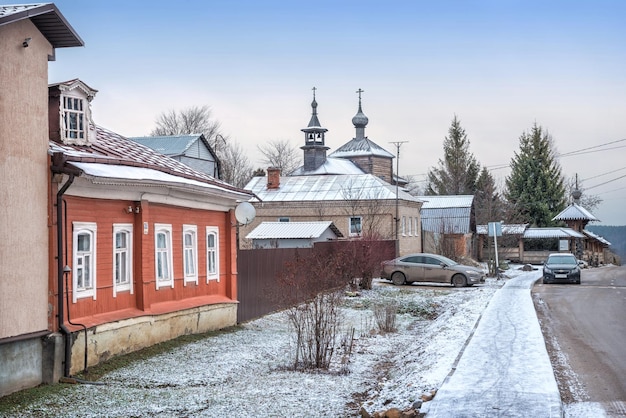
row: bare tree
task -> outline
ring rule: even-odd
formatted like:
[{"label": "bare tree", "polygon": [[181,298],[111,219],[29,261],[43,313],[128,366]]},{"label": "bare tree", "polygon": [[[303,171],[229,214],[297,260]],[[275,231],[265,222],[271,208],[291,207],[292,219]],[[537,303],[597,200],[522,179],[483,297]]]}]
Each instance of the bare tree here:
[{"label": "bare tree", "polygon": [[257,145],[258,149],[264,157],[262,161],[266,166],[279,168],[284,175],[288,175],[301,165],[301,155],[297,148],[290,144],[288,140],[272,140],[267,143]]},{"label": "bare tree", "polygon": [[388,217],[384,214],[390,214],[393,202],[389,200],[381,198],[382,189],[367,189],[356,183],[355,180],[349,180],[340,190],[346,204],[344,211],[348,216],[362,216],[362,234],[370,236],[381,235],[381,230],[384,222]]},{"label": "bare tree", "polygon": [[222,180],[237,187],[243,188],[250,180],[253,176],[254,171],[248,158],[245,154],[240,144],[234,141],[224,141],[224,144],[218,148],[217,153],[221,163],[221,170]]},{"label": "bare tree", "polygon": [[206,106],[193,106],[179,111],[171,110],[163,113],[158,116],[155,122],[156,126],[150,134],[154,136],[163,136],[193,134],[203,134],[207,140],[212,141],[215,136],[219,134],[220,127],[220,123],[212,118],[210,107]]}]

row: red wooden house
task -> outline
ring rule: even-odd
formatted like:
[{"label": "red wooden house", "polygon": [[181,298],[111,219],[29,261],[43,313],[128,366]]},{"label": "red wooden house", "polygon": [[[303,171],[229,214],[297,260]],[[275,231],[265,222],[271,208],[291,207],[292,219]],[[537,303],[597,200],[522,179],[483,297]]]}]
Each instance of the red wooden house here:
[{"label": "red wooden house", "polygon": [[49,302],[53,309],[49,318],[51,330],[59,331],[58,338],[65,342],[65,351],[57,365],[57,373],[67,376],[115,355],[132,351],[185,334],[203,332],[236,324],[237,313],[236,224],[234,210],[239,200],[249,200],[248,193],[92,123],[90,103],[97,91],[77,79],[49,86],[49,111],[51,171],[50,194],[50,283]]}]

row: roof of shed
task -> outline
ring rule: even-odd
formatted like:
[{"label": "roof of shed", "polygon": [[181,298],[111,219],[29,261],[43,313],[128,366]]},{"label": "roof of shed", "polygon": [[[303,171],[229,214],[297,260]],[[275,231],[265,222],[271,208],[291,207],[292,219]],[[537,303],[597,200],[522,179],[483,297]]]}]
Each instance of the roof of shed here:
[{"label": "roof of shed", "polygon": [[564,221],[569,220],[579,220],[596,221],[600,221],[596,217],[587,210],[581,206],[575,203],[572,203],[551,220],[560,220]]},{"label": "roof of shed", "polygon": [[26,19],[30,19],[32,22],[46,38],[54,48],[84,46],[84,42],[71,26],[53,3],[35,3],[31,4],[9,5],[0,5],[0,26],[10,23]]},{"label": "roof of shed", "polygon": [[471,207],[445,208],[426,208],[422,207],[420,211],[422,226],[423,231],[451,234],[464,234],[471,233]]},{"label": "roof of shed", "polygon": [[260,224],[246,236],[246,239],[300,239],[319,238],[326,230],[331,229],[334,234],[338,237],[344,236],[337,228],[332,221],[314,221],[312,222],[263,222]]},{"label": "roof of shed", "polygon": [[582,233],[593,239],[597,240],[603,244],[610,246],[611,244],[610,242],[601,236],[598,235],[590,231],[585,229]]},{"label": "roof of shed", "polygon": [[[258,198],[265,202],[289,202],[312,201],[387,200],[396,199],[396,187],[371,174],[358,174],[356,175],[321,175],[299,176],[281,176],[279,189],[267,189],[267,177],[255,177],[246,185],[245,189],[252,191]],[[398,199],[403,201],[422,202],[417,198],[399,189]]]},{"label": "roof of shed", "polygon": [[[525,231],[529,224],[502,224],[502,235],[523,235]],[[488,235],[488,225],[477,225],[477,234],[482,235]]]},{"label": "roof of shed", "polygon": [[473,195],[430,195],[426,196],[418,196],[424,202],[423,209],[430,209],[453,208],[467,208],[471,207],[473,203],[474,197]]}]

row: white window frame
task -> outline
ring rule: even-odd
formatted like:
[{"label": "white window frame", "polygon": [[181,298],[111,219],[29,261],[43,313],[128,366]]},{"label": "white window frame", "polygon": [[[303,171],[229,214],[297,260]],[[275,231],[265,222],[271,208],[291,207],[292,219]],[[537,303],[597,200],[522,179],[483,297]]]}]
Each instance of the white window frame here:
[{"label": "white window frame", "polygon": [[[89,105],[84,98],[71,95],[63,94],[61,98],[62,116],[61,120],[62,124],[63,136],[66,140],[79,142],[80,143],[87,141],[88,131],[88,125],[87,110]],[[76,126],[70,126],[71,119],[75,120]],[[76,136],[71,136],[73,132]]]},{"label": "white window frame", "polygon": [[[350,236],[360,236],[362,235],[363,225],[363,220],[362,216],[351,216],[348,220],[349,237]],[[352,220],[354,219],[357,220],[358,218],[358,227],[359,225],[358,231],[354,231],[353,228],[353,224]]]},{"label": "white window frame", "polygon": [[[197,233],[197,225],[183,225],[183,235],[182,239],[183,251],[183,262],[184,284],[191,283],[198,284],[198,266]],[[186,236],[191,236],[191,242],[187,244]],[[193,270],[189,273],[187,268],[190,264]]]},{"label": "white window frame", "polygon": [[407,231],[409,236],[411,236],[413,235],[412,231],[413,221],[413,217],[408,217],[407,226],[408,231]]},{"label": "white window frame", "polygon": [[[73,237],[72,242],[73,262],[72,275],[73,303],[76,303],[78,299],[90,297],[96,301],[97,287],[96,255],[97,233],[97,224],[92,222],[73,222]],[[78,287],[79,268],[79,262],[84,273],[86,267],[90,273],[91,283],[87,286]],[[90,236],[90,247],[89,251],[78,251],[78,237],[82,234],[86,234]],[[84,265],[85,257],[88,257],[88,264]]]},{"label": "white window frame", "polygon": [[414,227],[414,235],[417,237],[419,234],[419,217],[416,216],[414,219],[415,222]]},{"label": "white window frame", "polygon": [[[174,288],[173,260],[172,233],[172,228],[171,224],[160,224],[154,223],[155,261],[155,281],[157,290],[163,287],[169,287]],[[159,277],[159,259],[165,260],[168,265],[166,266],[168,277]],[[163,249],[159,249],[158,238],[160,234],[165,234],[166,239],[165,242],[166,247]]]},{"label": "white window frame", "polygon": [[[116,297],[118,292],[122,292],[129,291],[132,295],[134,291],[133,286],[133,224],[113,224],[113,238],[112,242],[113,248],[113,274],[112,278],[113,282],[113,297]],[[121,257],[125,253],[126,255],[125,267],[126,275],[124,282],[117,283],[117,262],[118,256]],[[118,233],[126,234],[127,237],[125,249],[118,249],[116,246]]]},{"label": "white window frame", "polygon": [[402,236],[406,236],[406,216],[402,216],[401,219],[401,234]]},{"label": "white window frame", "polygon": [[[217,280],[219,283],[220,277],[220,271],[219,258],[220,254],[219,247],[219,231],[218,227],[208,226],[206,228],[206,259],[207,279],[207,283],[211,280]],[[212,247],[209,246],[209,237],[214,235],[215,239],[215,245]]]}]

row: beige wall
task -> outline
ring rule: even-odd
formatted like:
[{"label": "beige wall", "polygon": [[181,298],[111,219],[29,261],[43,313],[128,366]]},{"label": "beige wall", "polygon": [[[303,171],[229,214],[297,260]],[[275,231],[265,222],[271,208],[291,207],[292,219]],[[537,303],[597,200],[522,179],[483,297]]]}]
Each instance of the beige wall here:
[{"label": "beige wall", "polygon": [[[262,222],[277,222],[280,217],[287,217],[292,222],[315,221],[332,221],[345,237],[349,239],[349,220],[351,216],[362,216],[364,231],[368,226],[370,221],[373,217],[376,219],[372,225],[384,239],[395,239],[394,221],[395,213],[395,201],[380,201],[369,207],[367,203],[360,207],[353,207],[348,203],[341,201],[330,201],[326,202],[300,202],[254,203],[256,214],[254,221],[249,225],[240,227],[240,248],[245,249],[252,248],[251,240],[245,239],[246,235]],[[413,227],[411,235],[398,233],[401,255],[413,252],[421,252],[421,229],[416,235]],[[399,219],[403,216],[413,218],[414,225],[416,216],[418,220],[417,224],[422,225],[419,220],[419,209],[421,204],[413,202],[400,201],[398,207]]]},{"label": "beige wall", "polygon": [[[48,57],[53,51],[49,43],[28,19],[0,27],[0,175],[0,264],[0,339],[47,329],[48,255],[48,167],[47,163],[48,137],[47,97],[48,91]],[[25,38],[32,38],[29,47],[25,48],[21,45]]]}]

